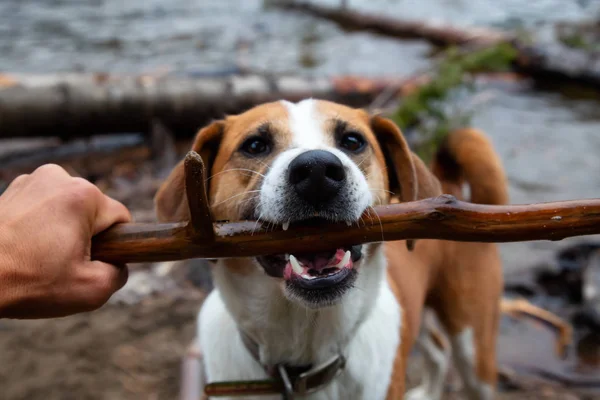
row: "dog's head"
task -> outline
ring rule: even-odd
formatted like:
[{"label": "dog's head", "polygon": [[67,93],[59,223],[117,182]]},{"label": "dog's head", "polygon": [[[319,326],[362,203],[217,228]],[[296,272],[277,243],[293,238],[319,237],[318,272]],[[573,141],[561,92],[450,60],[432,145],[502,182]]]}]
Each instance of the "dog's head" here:
[{"label": "dog's head", "polygon": [[[393,122],[378,116],[371,117],[364,111],[325,101],[305,100],[296,104],[283,101],[261,105],[239,115],[215,122],[199,131],[192,148],[201,155],[207,166],[209,201],[216,220],[255,220],[286,228],[305,220],[325,220],[359,224],[361,216],[369,207],[389,203],[391,194],[395,192],[402,202],[439,195],[439,185],[420,160],[409,149],[399,129]],[[353,246],[315,253],[308,249],[302,254],[284,254],[258,257],[250,264],[268,279],[278,279],[287,297],[312,308],[335,304],[352,288],[361,268],[373,255],[366,246]],[[158,192],[156,202],[159,219],[165,221],[185,220],[189,218],[184,190],[184,169],[180,162]]]}]

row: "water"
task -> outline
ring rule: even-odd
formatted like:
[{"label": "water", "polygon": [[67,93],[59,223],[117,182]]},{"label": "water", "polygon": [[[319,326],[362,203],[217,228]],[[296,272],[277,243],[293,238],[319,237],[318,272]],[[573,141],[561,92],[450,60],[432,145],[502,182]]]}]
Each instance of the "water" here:
[{"label": "water", "polygon": [[[380,38],[373,40],[373,35],[362,33],[345,34],[333,24],[296,13],[284,12],[266,7],[263,0],[127,0],[2,0],[0,4],[0,70],[29,72],[84,71],[138,72],[159,70],[184,71],[229,70],[241,64],[255,70],[309,74],[406,75],[427,66],[425,57],[430,46],[420,41],[406,42]],[[352,8],[412,19],[438,19],[458,25],[474,24],[507,27],[540,25],[555,21],[577,20],[600,14],[600,3],[592,0],[539,0],[528,2],[514,0],[348,0]],[[339,0],[319,0],[323,4],[338,4]]]},{"label": "water", "polygon": [[[503,162],[509,181],[510,203],[520,204],[592,198],[600,198],[600,177],[597,173],[600,169],[600,109],[596,100],[573,99],[554,92],[533,91],[526,88],[516,88],[516,90],[492,90],[487,93],[490,100],[478,108],[474,115],[473,124],[488,133]],[[572,238],[557,242],[533,242],[501,244],[505,270],[508,274],[541,262],[551,262],[556,250],[577,242],[580,238]]]},{"label": "water", "polygon": [[[560,21],[575,21],[591,17],[598,13],[600,9],[599,5],[593,0],[537,0],[525,2],[517,0],[378,0],[349,0],[353,8],[375,12],[382,12],[399,18],[425,20],[433,19],[450,23],[457,26],[472,25],[502,27],[532,27]],[[318,3],[331,4],[336,4],[338,0],[326,0]]]},{"label": "water", "polygon": [[576,196],[582,198],[593,198],[599,196],[600,176],[587,172],[600,170],[600,159],[596,154],[589,151],[590,148],[598,149],[600,145],[599,125],[600,121],[600,111],[597,101],[569,99],[556,93],[538,92],[522,90],[517,92],[503,91],[494,91],[491,100],[475,114],[473,123],[488,132],[503,160],[511,185],[511,202],[524,203],[531,201],[556,201],[572,199]]},{"label": "water", "polygon": [[82,1],[46,0],[22,2],[18,0],[5,0],[0,3],[0,50],[3,54],[0,64],[0,70],[38,72],[71,71],[91,71],[134,72],[160,70],[186,71],[228,70],[240,64],[258,71],[327,74],[376,74],[387,73],[405,75],[426,65],[423,55],[430,47],[424,43],[400,43],[391,39],[380,39],[374,47],[370,34],[344,35],[335,25],[297,14],[264,8],[262,0],[190,0],[158,1],[132,0],[125,2],[118,0],[86,0]]}]

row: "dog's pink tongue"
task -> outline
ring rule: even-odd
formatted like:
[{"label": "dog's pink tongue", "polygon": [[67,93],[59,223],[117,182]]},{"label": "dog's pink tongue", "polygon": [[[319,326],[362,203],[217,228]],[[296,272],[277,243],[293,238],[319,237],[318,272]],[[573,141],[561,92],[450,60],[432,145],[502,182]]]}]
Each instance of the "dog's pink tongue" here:
[{"label": "dog's pink tongue", "polygon": [[326,253],[318,254],[313,257],[309,259],[303,257],[299,257],[299,260],[302,264],[310,269],[313,269],[320,272],[321,271],[329,266],[335,265],[341,261],[344,256],[345,252],[343,249],[338,249],[332,258],[331,253]]}]

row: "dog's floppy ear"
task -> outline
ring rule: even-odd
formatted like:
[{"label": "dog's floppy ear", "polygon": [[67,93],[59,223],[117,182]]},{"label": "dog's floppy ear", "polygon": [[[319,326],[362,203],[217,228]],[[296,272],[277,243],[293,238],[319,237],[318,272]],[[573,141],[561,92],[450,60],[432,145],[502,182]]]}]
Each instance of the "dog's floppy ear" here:
[{"label": "dog's floppy ear", "polygon": [[[411,151],[399,128],[391,120],[378,116],[372,116],[371,121],[371,128],[377,139],[384,154],[386,162],[389,190],[400,195],[400,201],[404,202],[439,196],[442,192],[440,184],[436,177],[432,174],[420,158]],[[411,251],[414,246],[414,241],[410,240],[406,244]]]},{"label": "dog's floppy ear", "polygon": [[[182,160],[177,164],[168,177],[158,190],[154,200],[157,217],[160,222],[172,222],[188,220],[190,216],[188,206],[185,190],[185,180],[184,161]],[[224,131],[225,121],[216,121],[198,132],[191,148],[201,156],[207,170],[204,176],[209,177],[212,164],[217,153],[218,149]]]}]

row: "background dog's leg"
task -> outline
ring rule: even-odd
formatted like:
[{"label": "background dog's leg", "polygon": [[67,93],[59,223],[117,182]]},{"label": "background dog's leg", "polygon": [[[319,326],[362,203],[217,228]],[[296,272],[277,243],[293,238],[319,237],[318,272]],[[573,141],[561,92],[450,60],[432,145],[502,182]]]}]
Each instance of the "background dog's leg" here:
[{"label": "background dog's leg", "polygon": [[503,287],[502,270],[497,254],[488,248],[467,246],[462,243],[455,248],[456,254],[467,252],[470,256],[461,261],[450,260],[440,269],[441,273],[436,287],[429,301],[450,340],[455,365],[462,379],[467,400],[485,400],[493,398],[497,379],[496,352],[496,339],[498,331],[500,308],[499,302]]},{"label": "background dog's leg", "polygon": [[420,334],[416,344],[423,356],[424,362],[424,369],[421,384],[417,387],[408,391],[405,397],[408,400],[440,400],[442,395],[449,365],[450,353],[450,348],[443,334],[434,325],[432,319],[433,315],[425,311]]},{"label": "background dog's leg", "polygon": [[493,386],[485,381],[485,378],[495,376],[496,372],[496,366],[494,364],[495,357],[491,357],[491,355],[481,351],[484,345],[480,344],[476,346],[474,335],[474,329],[469,327],[464,329],[460,334],[456,335],[451,338],[452,350],[456,367],[461,375],[466,393],[469,399],[474,400],[492,400],[494,395],[494,390]]}]

